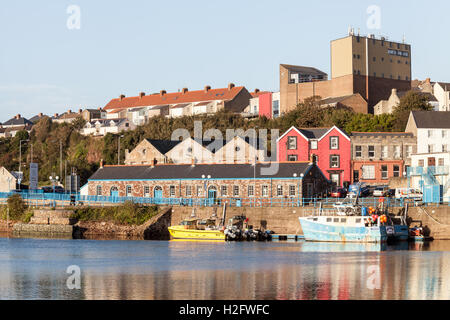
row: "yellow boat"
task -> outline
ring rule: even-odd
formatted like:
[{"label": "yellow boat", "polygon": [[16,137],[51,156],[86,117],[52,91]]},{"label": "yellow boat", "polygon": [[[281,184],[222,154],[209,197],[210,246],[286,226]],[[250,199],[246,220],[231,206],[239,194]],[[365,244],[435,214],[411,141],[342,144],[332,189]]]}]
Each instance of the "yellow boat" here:
[{"label": "yellow boat", "polygon": [[223,231],[217,229],[215,224],[215,220],[211,219],[202,220],[196,219],[184,219],[179,226],[172,226],[168,228],[171,235],[174,239],[192,240],[225,241],[225,235]]}]

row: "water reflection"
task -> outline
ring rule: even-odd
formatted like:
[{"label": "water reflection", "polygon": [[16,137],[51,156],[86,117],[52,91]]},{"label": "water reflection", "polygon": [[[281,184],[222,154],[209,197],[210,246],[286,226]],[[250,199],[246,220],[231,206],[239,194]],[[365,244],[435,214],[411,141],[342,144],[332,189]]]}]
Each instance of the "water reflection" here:
[{"label": "water reflection", "polygon": [[[374,245],[353,245],[302,243],[197,243],[129,241],[100,241],[0,239],[0,298],[5,299],[233,299],[341,299],[450,299],[450,262],[449,243],[439,242],[428,244],[402,244],[397,247],[386,247]],[[69,290],[66,286],[66,267],[73,264],[79,265],[82,271],[81,290]]]}]

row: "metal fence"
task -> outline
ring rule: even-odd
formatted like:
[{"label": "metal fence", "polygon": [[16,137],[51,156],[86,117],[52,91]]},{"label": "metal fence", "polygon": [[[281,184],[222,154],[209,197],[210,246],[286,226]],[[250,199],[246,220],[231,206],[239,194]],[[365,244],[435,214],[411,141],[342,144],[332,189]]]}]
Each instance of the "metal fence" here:
[{"label": "metal fence", "polygon": [[[0,193],[0,204],[6,204],[8,198],[14,194],[19,194],[29,206],[37,207],[74,206],[108,206],[121,204],[127,201],[144,205],[190,206],[220,206],[226,203],[230,207],[302,207],[317,208],[321,206],[324,208],[331,207],[338,202],[350,200],[331,198],[310,198],[281,197],[271,198],[267,197],[261,198],[173,198],[127,197],[87,196],[76,194],[67,194],[47,193],[11,192],[9,193]],[[446,205],[450,206],[450,198],[444,199],[438,203],[429,203],[425,204],[420,201],[416,201],[408,199],[384,198],[385,203],[391,207],[403,207],[406,203],[410,206],[434,205],[432,206]],[[371,197],[369,198],[359,198],[359,204],[368,207],[377,207],[380,203],[380,198]]]}]

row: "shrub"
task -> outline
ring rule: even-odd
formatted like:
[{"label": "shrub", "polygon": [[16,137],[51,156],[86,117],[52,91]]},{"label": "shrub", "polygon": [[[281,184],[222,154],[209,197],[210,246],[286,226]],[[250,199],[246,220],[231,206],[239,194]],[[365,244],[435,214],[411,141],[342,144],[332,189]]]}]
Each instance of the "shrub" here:
[{"label": "shrub", "polygon": [[7,207],[8,205],[10,219],[15,220],[21,220],[22,216],[25,212],[26,208],[25,204],[22,198],[19,194],[14,194],[9,197],[7,201]]}]

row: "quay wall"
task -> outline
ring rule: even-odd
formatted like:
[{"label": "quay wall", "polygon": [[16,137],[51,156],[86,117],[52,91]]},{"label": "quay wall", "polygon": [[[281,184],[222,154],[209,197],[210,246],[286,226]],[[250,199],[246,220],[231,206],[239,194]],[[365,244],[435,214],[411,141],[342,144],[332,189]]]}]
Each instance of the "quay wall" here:
[{"label": "quay wall", "polygon": [[436,240],[450,240],[450,206],[442,206],[438,207],[419,207],[409,208],[408,213],[410,227],[421,226],[423,227],[426,234],[432,237]]}]

